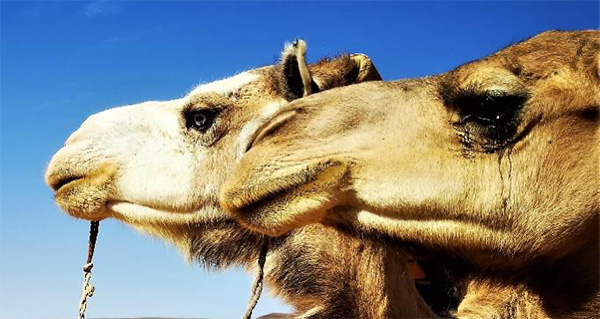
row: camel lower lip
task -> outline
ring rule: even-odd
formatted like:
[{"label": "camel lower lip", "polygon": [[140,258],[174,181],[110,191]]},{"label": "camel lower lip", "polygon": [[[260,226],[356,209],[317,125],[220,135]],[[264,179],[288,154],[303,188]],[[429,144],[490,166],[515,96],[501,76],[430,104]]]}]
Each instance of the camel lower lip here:
[{"label": "camel lower lip", "polygon": [[107,206],[112,215],[118,219],[123,219],[131,221],[144,222],[154,222],[158,221],[167,222],[191,222],[197,220],[198,215],[201,211],[201,209],[184,212],[175,212],[126,201],[112,200],[108,202]]}]

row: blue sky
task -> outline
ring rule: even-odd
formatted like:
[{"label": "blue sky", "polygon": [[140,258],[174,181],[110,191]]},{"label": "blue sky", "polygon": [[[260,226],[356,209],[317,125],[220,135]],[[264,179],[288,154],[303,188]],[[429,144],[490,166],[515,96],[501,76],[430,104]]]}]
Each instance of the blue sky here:
[{"label": "blue sky", "polygon": [[[361,52],[369,55],[385,79],[423,76],[446,71],[462,63],[482,57],[510,43],[549,29],[581,29],[598,28],[598,2],[302,2],[120,2],[45,2],[1,2],[0,91],[1,122],[0,275],[0,318],[60,318],[75,317],[86,250],[88,224],[66,216],[54,205],[52,193],[43,182],[43,172],[51,156],[86,117],[106,108],[149,100],[165,100],[180,97],[199,82],[210,81],[275,61],[284,42],[302,36],[309,45],[308,58],[312,60],[342,52]],[[247,301],[251,277],[239,269],[211,274],[193,265],[187,265],[174,249],[157,240],[137,234],[128,227],[114,221],[105,221],[101,226],[93,279],[98,291],[90,302],[88,317],[176,316],[222,318],[239,318]],[[289,310],[288,306],[264,295],[255,314]]]}]

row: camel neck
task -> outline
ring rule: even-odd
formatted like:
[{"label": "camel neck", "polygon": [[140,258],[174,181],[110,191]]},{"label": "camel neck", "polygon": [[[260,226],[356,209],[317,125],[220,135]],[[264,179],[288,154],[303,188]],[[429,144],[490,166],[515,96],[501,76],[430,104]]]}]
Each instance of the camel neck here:
[{"label": "camel neck", "polygon": [[249,231],[241,227],[234,220],[223,220],[200,225],[191,225],[187,231],[187,239],[189,242],[189,256],[201,265],[210,268],[220,269],[233,266],[241,266],[246,268],[249,264],[253,264],[257,259],[264,236]]},{"label": "camel neck", "polygon": [[463,293],[464,297],[459,306],[456,314],[457,318],[470,318],[485,314],[495,313],[498,318],[593,318],[600,312],[599,277],[599,251],[597,236],[575,251],[556,261],[542,260],[535,260],[528,269],[515,272],[507,270],[488,276],[471,277],[463,280]]}]

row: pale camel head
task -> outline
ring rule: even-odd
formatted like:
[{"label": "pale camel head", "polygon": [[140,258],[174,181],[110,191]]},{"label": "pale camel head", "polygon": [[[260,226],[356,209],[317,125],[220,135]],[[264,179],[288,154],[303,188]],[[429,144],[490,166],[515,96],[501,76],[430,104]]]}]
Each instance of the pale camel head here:
[{"label": "pale camel head", "polygon": [[[280,63],[245,72],[221,81],[200,85],[183,98],[164,102],[149,102],[112,109],[92,116],[72,135],[50,163],[46,176],[47,183],[56,191],[56,201],[70,216],[90,220],[116,218],[143,232],[160,237],[173,243],[190,259],[210,268],[219,268],[235,265],[254,270],[260,250],[264,247],[265,237],[239,226],[234,219],[219,208],[218,197],[221,186],[264,124],[288,101],[335,87],[381,79],[368,57],[359,54],[328,59],[306,66],[304,41],[300,41],[285,48]],[[332,228],[313,225],[269,242],[265,265],[265,281],[271,292],[283,298],[296,309],[298,317],[323,318],[342,317],[367,318],[434,316],[420,297],[408,272],[406,259],[400,251],[373,241],[367,243]],[[381,273],[367,271],[373,268],[382,269]]]},{"label": "pale camel head", "polygon": [[597,237],[599,210],[599,128],[600,90],[599,67],[600,34],[597,30],[576,32],[547,32],[446,73],[431,77],[383,83],[367,83],[329,91],[290,103],[265,126],[226,185],[220,201],[242,224],[265,234],[276,236],[310,223],[346,224],[359,229],[384,233],[406,241],[467,255],[472,263],[508,267],[526,264],[536,257],[561,258]]},{"label": "pale camel head", "polygon": [[183,98],[161,102],[154,101],[111,109],[91,116],[68,139],[64,146],[52,159],[46,172],[46,181],[56,192],[56,200],[60,207],[74,217],[90,220],[99,220],[111,217],[121,220],[143,230],[169,236],[167,225],[181,225],[230,218],[219,209],[218,196],[222,184],[232,167],[245,152],[260,127],[288,101],[333,87],[380,79],[378,72],[366,56],[359,54],[323,60],[307,67],[305,60],[305,42],[299,41],[285,48],[280,63],[248,71],[226,79],[198,86]]}]

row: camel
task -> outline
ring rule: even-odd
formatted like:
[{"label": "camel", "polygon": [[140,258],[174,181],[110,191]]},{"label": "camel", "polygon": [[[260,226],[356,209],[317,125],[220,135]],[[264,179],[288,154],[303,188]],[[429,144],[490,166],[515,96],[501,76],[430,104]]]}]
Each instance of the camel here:
[{"label": "camel", "polygon": [[[117,218],[141,232],[164,239],[178,247],[187,258],[211,269],[240,266],[256,272],[259,253],[267,237],[243,229],[219,207],[218,197],[221,187],[237,161],[245,152],[248,141],[270,116],[289,101],[321,91],[365,81],[381,80],[380,75],[368,57],[362,54],[344,55],[307,66],[305,59],[305,42],[299,41],[285,48],[279,64],[254,69],[223,80],[198,86],[183,98],[162,102],[149,102],[111,109],[89,117],[52,159],[46,172],[46,182],[55,191],[57,204],[71,216],[87,220]],[[361,240],[351,234],[320,225],[311,225],[269,241],[265,265],[265,280],[272,292],[292,305],[298,318],[381,318],[434,317],[433,313],[421,298],[409,273],[406,257],[398,249],[374,240]]]},{"label": "camel", "polygon": [[220,203],[245,227],[274,237],[313,222],[356,230],[364,236],[383,236],[408,247],[419,257],[436,263],[448,271],[458,287],[462,300],[454,316],[461,318],[600,318],[599,259],[600,58],[600,31],[548,31],[442,74],[423,78],[361,84],[332,90],[291,102],[265,123],[223,189]]}]

